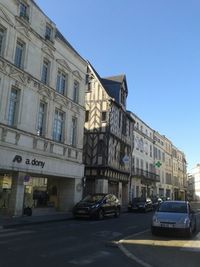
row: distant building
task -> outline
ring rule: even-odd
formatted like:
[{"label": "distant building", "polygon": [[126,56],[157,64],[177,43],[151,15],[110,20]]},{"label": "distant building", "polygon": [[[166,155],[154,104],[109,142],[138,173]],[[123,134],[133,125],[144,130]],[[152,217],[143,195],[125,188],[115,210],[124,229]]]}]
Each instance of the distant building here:
[{"label": "distant building", "polygon": [[59,210],[69,210],[82,196],[82,179],[84,175],[84,167],[82,158],[83,150],[83,134],[85,114],[84,102],[85,96],[85,81],[87,64],[67,41],[53,23],[32,0],[18,1],[0,0],[0,213],[15,215],[22,215],[24,206],[33,207],[34,212],[45,212],[50,209]]},{"label": "distant building", "polygon": [[188,196],[189,200],[199,201],[200,199],[200,164],[198,164],[194,167],[193,167],[191,171],[188,175]]},{"label": "distant building", "polygon": [[130,188],[131,192],[130,193],[132,198],[134,197],[147,196],[149,197],[154,195],[155,197],[158,193],[157,190],[156,185],[160,180],[160,175],[156,173],[156,170],[154,156],[154,130],[152,129],[135,114],[131,112],[131,115],[135,121],[133,134],[133,138],[134,142],[132,154],[132,168],[130,184]]}]

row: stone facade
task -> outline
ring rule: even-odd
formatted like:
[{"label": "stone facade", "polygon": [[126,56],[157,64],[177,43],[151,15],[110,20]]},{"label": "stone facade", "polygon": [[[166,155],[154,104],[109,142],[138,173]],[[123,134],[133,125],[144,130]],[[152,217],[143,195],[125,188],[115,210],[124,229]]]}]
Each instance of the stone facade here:
[{"label": "stone facade", "polygon": [[0,211],[15,215],[22,215],[24,206],[32,206],[34,210],[46,208],[60,210],[70,209],[82,196],[82,179],[84,175],[83,154],[83,134],[85,114],[84,102],[85,90],[85,80],[87,68],[87,63],[74,49],[61,34],[54,23],[45,15],[32,0],[16,1],[0,0],[0,133]]}]

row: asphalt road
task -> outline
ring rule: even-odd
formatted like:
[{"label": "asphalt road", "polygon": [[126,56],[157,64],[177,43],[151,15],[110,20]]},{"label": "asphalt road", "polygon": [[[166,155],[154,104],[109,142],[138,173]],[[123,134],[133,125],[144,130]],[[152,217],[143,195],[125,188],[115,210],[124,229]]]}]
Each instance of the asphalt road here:
[{"label": "asphalt road", "polygon": [[[98,267],[102,266],[125,267],[137,267],[145,266],[129,255],[134,255],[136,247],[140,249],[140,253],[135,253],[142,259],[142,263],[147,263],[154,267],[150,262],[151,258],[150,246],[139,244],[134,240],[153,240],[149,232],[152,212],[148,213],[125,213],[121,214],[120,218],[108,218],[102,221],[90,220],[67,220],[63,222],[58,222],[27,226],[11,229],[0,229],[0,267],[20,266],[25,267],[51,267],[80,266],[93,266]],[[158,254],[164,246],[157,246],[158,250],[153,255],[154,259],[160,259]],[[174,250],[169,251],[166,257],[178,257]],[[133,242],[130,244],[125,243],[127,240]],[[118,241],[123,242],[118,247]],[[187,257],[193,259],[190,253]],[[142,236],[138,239],[138,233]],[[154,265],[157,266],[162,267],[162,265]],[[180,266],[186,267],[183,265],[177,265]]]}]

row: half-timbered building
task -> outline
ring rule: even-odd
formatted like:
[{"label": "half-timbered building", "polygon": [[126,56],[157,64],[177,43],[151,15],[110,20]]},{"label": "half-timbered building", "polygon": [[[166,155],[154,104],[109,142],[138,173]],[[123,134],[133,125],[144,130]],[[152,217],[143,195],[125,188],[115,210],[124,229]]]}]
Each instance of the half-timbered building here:
[{"label": "half-timbered building", "polygon": [[107,78],[101,78],[89,62],[88,64],[86,98],[85,108],[86,108],[84,139],[85,183],[85,193],[92,193],[96,192],[113,193],[118,196],[123,205],[128,202],[128,188],[130,177],[132,138],[132,132],[134,121],[126,110],[126,100],[128,93],[128,89],[125,75],[121,75]]}]

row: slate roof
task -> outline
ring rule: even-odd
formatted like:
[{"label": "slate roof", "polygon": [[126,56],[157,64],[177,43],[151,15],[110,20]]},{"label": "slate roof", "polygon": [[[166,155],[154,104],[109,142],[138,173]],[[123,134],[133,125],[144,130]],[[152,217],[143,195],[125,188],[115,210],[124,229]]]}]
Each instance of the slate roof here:
[{"label": "slate roof", "polygon": [[125,89],[127,94],[128,94],[128,92],[126,80],[126,77],[123,73],[122,75],[113,76],[104,78],[101,79],[104,86],[104,88],[106,88],[110,96],[114,98],[119,105],[119,101],[121,86],[124,81],[125,85]]}]

